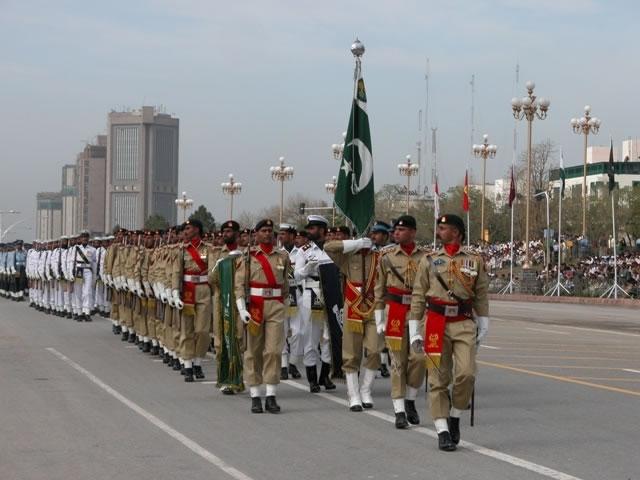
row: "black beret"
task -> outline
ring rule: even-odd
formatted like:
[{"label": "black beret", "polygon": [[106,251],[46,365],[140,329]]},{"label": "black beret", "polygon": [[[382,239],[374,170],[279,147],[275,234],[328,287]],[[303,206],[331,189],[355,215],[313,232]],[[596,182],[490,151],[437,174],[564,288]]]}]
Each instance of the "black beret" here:
[{"label": "black beret", "polygon": [[221,231],[227,228],[231,228],[233,231],[238,232],[240,231],[240,226],[237,222],[232,220],[227,220],[229,221],[224,222],[221,227]]},{"label": "black beret", "polygon": [[252,231],[252,230],[248,228],[244,228],[241,232],[241,234],[246,234],[251,235]]},{"label": "black beret", "polygon": [[439,217],[437,221],[438,225],[442,224],[451,225],[457,228],[461,234],[464,240],[466,234],[465,233],[465,227],[464,222],[461,217],[453,214],[446,214]]},{"label": "black beret", "polygon": [[340,232],[348,236],[351,236],[351,232],[349,228],[350,227],[344,226],[338,226],[340,227],[336,227],[335,230],[336,232]]},{"label": "black beret", "polygon": [[189,225],[199,229],[200,233],[204,233],[204,228],[203,224],[200,220],[194,219],[190,220],[188,220],[184,223],[183,228]]},{"label": "black beret", "polygon": [[263,220],[258,221],[256,225],[255,226],[254,231],[257,231],[264,227],[269,227],[273,228],[273,221],[269,219],[261,219]]},{"label": "black beret", "polygon": [[398,226],[400,226],[415,229],[417,228],[417,224],[415,218],[412,216],[408,215],[404,215],[402,216],[401,216],[396,220],[394,224],[394,228]]}]

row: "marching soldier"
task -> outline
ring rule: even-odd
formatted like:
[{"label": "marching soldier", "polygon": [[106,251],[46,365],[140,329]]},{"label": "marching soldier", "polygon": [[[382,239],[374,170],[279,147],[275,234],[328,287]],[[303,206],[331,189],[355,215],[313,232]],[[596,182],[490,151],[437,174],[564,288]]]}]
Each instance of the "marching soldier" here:
[{"label": "marching soldier", "polygon": [[74,305],[78,311],[76,320],[80,322],[84,320],[88,322],[92,320],[90,314],[93,304],[93,294],[96,265],[96,253],[95,248],[89,245],[89,231],[82,231],[79,237],[80,241],[74,248],[73,253],[74,276],[75,280],[74,289]]},{"label": "marching soldier", "polygon": [[[344,276],[344,324],[342,346],[343,371],[345,372],[350,410],[356,412],[362,411],[363,407],[368,409],[373,407],[372,389],[376,374],[380,366],[380,351],[382,347],[381,329],[377,328],[374,319],[374,288],[379,252],[372,250],[373,243],[368,237],[352,240],[338,240],[330,241],[325,244],[325,251],[336,264]],[[338,228],[336,236],[340,237],[346,234],[345,230]],[[361,380],[359,385],[359,372]]]},{"label": "marching soldier", "polygon": [[125,231],[120,229],[116,232],[115,239],[107,249],[104,261],[104,272],[106,279],[111,291],[111,296],[110,317],[112,324],[112,331],[115,335],[119,335],[123,332],[120,323],[120,298],[118,272],[118,257],[122,244]]},{"label": "marching soldier", "polygon": [[198,220],[188,220],[184,225],[184,243],[179,251],[178,260],[172,273],[171,285],[174,304],[181,312],[179,346],[180,357],[184,360],[185,382],[193,382],[194,378],[203,379],[202,362],[208,350],[210,343],[210,334],[212,314],[211,307],[211,292],[208,282],[207,248],[201,237],[203,233],[203,224]]},{"label": "marching soldier", "polygon": [[[301,377],[295,363],[289,361],[291,357],[298,357],[303,354],[299,351],[299,323],[297,303],[298,291],[297,283],[294,277],[292,268],[289,278],[289,303],[284,324],[285,340],[282,353],[282,357],[281,380],[288,380],[289,374],[296,379]],[[298,250],[294,243],[297,232],[295,227],[289,224],[280,224],[277,237],[279,245],[288,253],[291,265],[295,265],[295,260]]]},{"label": "marching soldier", "polygon": [[[460,417],[463,411],[468,409],[474,386],[476,367],[475,359],[477,346],[487,334],[489,325],[488,312],[488,279],[482,258],[461,248],[465,235],[465,227],[461,218],[455,215],[443,215],[437,221],[437,234],[442,244],[441,248],[432,254],[421,258],[413,288],[409,324],[410,342],[414,348],[423,348],[427,356],[430,407],[438,437],[439,448],[444,451],[454,451],[460,439]],[[426,329],[421,328],[421,322],[426,309]]]},{"label": "marching soldier", "polygon": [[394,228],[396,244],[385,249],[378,267],[375,291],[376,310],[375,311],[376,323],[384,328],[386,342],[391,358],[391,394],[395,416],[395,426],[399,429],[408,428],[409,424],[416,425],[421,423],[415,404],[418,391],[423,383],[425,375],[424,353],[410,349],[408,324],[406,322],[411,304],[412,289],[418,266],[425,253],[415,245],[416,221],[414,217],[406,215],[397,219]]},{"label": "marching soldier", "polygon": [[252,399],[251,413],[262,413],[262,386],[266,384],[266,392],[265,409],[271,413],[279,413],[280,407],[276,401],[276,390],[280,381],[281,365],[281,354],[284,341],[285,294],[288,290],[288,272],[291,267],[288,254],[282,250],[274,248],[273,239],[273,221],[266,219],[257,223],[255,227],[257,246],[250,248],[247,255],[239,259],[235,277],[235,293],[237,306],[241,320],[248,326],[247,344],[244,358],[244,380],[250,387],[250,395]]},{"label": "marching soldier", "polygon": [[[306,226],[308,242],[301,247],[297,255],[294,270],[294,278],[302,288],[302,298],[298,305],[301,337],[303,348],[303,360],[311,393],[320,393],[320,385],[324,385],[326,390],[332,390],[336,388],[330,378],[331,366],[331,352],[328,337],[325,333],[327,328],[327,314],[325,310],[325,301],[320,284],[319,263],[333,263],[331,259],[323,249],[328,228],[328,221],[320,215],[309,215]],[[320,379],[318,379],[317,366],[319,359],[321,363]],[[318,345],[320,345],[320,356],[318,352]]]}]

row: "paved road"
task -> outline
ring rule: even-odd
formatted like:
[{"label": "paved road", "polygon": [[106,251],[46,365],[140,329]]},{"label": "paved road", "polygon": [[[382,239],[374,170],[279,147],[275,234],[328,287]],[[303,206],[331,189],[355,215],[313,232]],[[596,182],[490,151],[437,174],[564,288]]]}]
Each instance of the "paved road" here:
[{"label": "paved road", "polygon": [[[109,322],[101,319],[89,324],[44,315],[23,305],[0,299],[0,476],[3,480],[46,479],[262,479],[390,479],[394,478],[485,479],[640,479],[638,455],[640,418],[640,335],[633,333],[634,312],[615,308],[585,309],[576,315],[576,305],[548,305],[493,302],[493,328],[480,354],[480,370],[477,386],[477,427],[471,428],[463,420],[463,438],[469,442],[455,453],[438,452],[430,422],[406,432],[393,429],[388,379],[378,379],[375,389],[376,410],[368,413],[351,413],[346,409],[344,384],[333,394],[310,395],[303,384],[291,381],[282,386],[279,396],[283,414],[250,415],[248,395],[221,396],[210,383],[185,384],[179,375],[111,335]],[[214,367],[211,361],[204,366],[208,381],[214,380]],[[605,330],[604,316],[623,323]],[[417,403],[426,421],[424,398]]]}]

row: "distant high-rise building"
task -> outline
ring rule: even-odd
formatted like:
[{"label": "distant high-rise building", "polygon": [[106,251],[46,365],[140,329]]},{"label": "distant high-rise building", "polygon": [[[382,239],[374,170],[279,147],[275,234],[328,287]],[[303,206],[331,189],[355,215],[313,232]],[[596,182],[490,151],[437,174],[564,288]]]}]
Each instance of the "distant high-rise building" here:
[{"label": "distant high-rise building", "polygon": [[71,164],[62,166],[62,183],[61,188],[62,214],[62,235],[72,235],[77,233],[78,227],[77,221],[78,199],[78,186],[76,166]]},{"label": "distant high-rise building", "polygon": [[640,161],[640,142],[637,138],[635,139],[629,139],[622,142],[622,162],[635,162]]},{"label": "distant high-rise building", "polygon": [[111,231],[115,225],[130,229],[142,228],[145,220],[151,215],[159,214],[172,224],[176,223],[176,211],[174,202],[177,197],[178,181],[178,170],[179,120],[168,114],[158,112],[154,107],[144,106],[139,110],[120,112],[111,112],[108,116],[108,131],[106,173],[105,231]]},{"label": "distant high-rise building", "polygon": [[37,197],[36,224],[36,237],[41,240],[56,239],[62,235],[62,194],[59,192],[38,192]]},{"label": "distant high-rise building", "polygon": [[95,144],[89,144],[78,154],[76,166],[77,178],[77,223],[78,230],[87,230],[94,234],[102,234],[105,230],[106,171],[107,135],[99,135]]}]

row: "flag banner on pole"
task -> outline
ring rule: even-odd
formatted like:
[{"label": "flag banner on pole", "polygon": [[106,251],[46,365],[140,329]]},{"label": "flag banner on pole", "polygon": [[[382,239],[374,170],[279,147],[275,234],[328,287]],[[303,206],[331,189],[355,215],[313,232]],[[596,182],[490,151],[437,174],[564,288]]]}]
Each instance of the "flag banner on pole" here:
[{"label": "flag banner on pole", "polygon": [[465,176],[463,192],[463,209],[465,212],[469,212],[469,200],[468,175],[468,171],[465,171]]},{"label": "flag banner on pole", "polygon": [[435,179],[434,190],[434,218],[439,218],[440,214],[439,199],[440,201],[439,195],[440,195],[439,191],[437,175],[436,175]]},{"label": "flag banner on pole", "polygon": [[563,153],[561,149],[560,160],[560,167],[559,171],[561,183],[561,198],[564,199],[565,192],[566,172],[564,168]]},{"label": "flag banner on pole", "polygon": [[613,191],[615,187],[615,167],[613,149],[612,137],[610,140],[610,148],[608,168],[607,175],[608,173],[608,185],[609,193]]},{"label": "flag banner on pole", "polygon": [[516,197],[516,189],[514,175],[514,168],[512,164],[511,170],[510,187],[509,191],[508,204],[510,208],[511,208],[514,201]]},{"label": "flag banner on pole", "polygon": [[335,195],[335,203],[340,212],[352,223],[359,234],[363,236],[374,220],[374,185],[372,152],[365,86],[361,73],[360,58],[356,62],[355,88],[351,111]]}]

